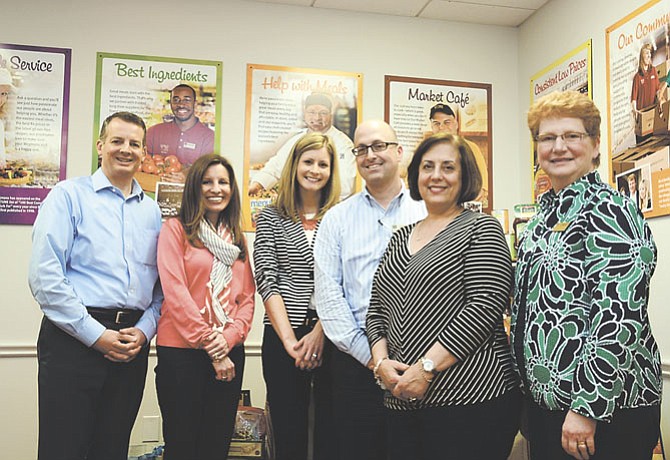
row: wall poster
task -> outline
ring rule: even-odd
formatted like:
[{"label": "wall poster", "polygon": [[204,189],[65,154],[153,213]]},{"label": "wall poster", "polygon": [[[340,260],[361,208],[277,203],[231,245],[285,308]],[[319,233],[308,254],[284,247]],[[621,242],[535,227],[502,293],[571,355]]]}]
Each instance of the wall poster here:
[{"label": "wall poster", "polygon": [[469,207],[487,212],[491,211],[493,205],[492,130],[492,99],[491,84],[453,81],[385,75],[385,120],[396,130],[400,144],[403,146],[405,166],[409,164],[415,149],[424,138],[436,132],[446,132],[463,136],[472,149],[482,174],[483,184],[480,197]]},{"label": "wall poster", "polygon": [[71,50],[67,49],[8,44],[0,44],[0,224],[33,224],[40,204],[59,180],[65,179],[66,170],[68,113],[70,89]]},{"label": "wall poster", "polygon": [[332,139],[337,151],[343,199],[352,194],[359,188],[355,158],[351,152],[353,135],[360,120],[362,95],[362,74],[336,71],[253,64],[248,64],[247,71],[245,142],[244,202],[245,229],[253,231],[256,215],[276,197],[276,185],[295,142],[307,132],[322,132]]},{"label": "wall poster", "polygon": [[669,113],[668,70],[670,55],[668,35],[670,16],[670,0],[653,0],[638,8],[606,30],[606,34],[609,144],[611,177],[610,182],[619,190],[633,199],[647,218],[670,214],[670,118]]},{"label": "wall poster", "polygon": [[[571,90],[578,91],[592,98],[592,41],[588,40],[584,43],[537,73],[531,78],[530,91],[530,105],[543,96],[555,91],[562,91]],[[531,142],[532,191],[533,203],[537,200],[538,196],[551,188],[551,182],[549,178],[539,166],[533,142]]]},{"label": "wall poster", "polygon": [[199,156],[220,151],[221,95],[222,62],[201,60],[104,53],[97,54],[95,114],[93,129],[93,171],[100,165],[95,145],[102,123],[108,115],[120,111],[130,111],[142,117],[147,126],[147,153],[141,168],[135,177],[145,191],[155,193],[158,181],[177,183],[183,183],[186,171]]}]

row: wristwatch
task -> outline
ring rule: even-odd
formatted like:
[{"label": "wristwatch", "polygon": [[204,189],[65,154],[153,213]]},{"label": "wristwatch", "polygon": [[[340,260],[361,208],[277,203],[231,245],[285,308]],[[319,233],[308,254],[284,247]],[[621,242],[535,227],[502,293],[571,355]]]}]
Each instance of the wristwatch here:
[{"label": "wristwatch", "polygon": [[[432,382],[433,377],[437,376],[437,371],[435,370],[435,366],[434,362],[430,359],[423,357],[419,361],[420,367],[423,372],[424,379],[428,382]],[[428,374],[431,376],[430,379],[425,376]]]}]

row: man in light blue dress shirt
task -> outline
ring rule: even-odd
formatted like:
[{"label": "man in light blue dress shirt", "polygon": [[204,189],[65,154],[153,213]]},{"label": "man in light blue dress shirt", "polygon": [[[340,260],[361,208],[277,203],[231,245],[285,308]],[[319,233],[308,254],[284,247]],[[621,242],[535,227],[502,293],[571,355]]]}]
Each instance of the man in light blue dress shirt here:
[{"label": "man in light blue dress shirt", "polygon": [[103,124],[97,146],[103,164],[93,175],[71,179],[60,183],[52,190],[42,205],[33,229],[33,250],[29,268],[29,285],[44,314],[38,340],[39,388],[39,460],[59,459],[80,460],[126,460],[130,435],[143,394],[148,358],[149,342],[155,334],[162,298],[156,264],[156,246],[161,224],[160,211],[155,201],[146,196],[133,177],[144,157],[146,128],[142,119],[132,113],[120,112],[110,116]]},{"label": "man in light blue dress shirt", "polygon": [[338,429],[339,458],[343,460],[381,460],[386,458],[386,437],[382,390],[376,385],[372,370],[374,365],[364,327],[371,293],[373,276],[394,230],[423,218],[427,214],[423,203],[412,200],[400,177],[399,168],[402,157],[402,149],[391,126],[380,120],[368,120],[356,128],[353,153],[356,157],[358,172],[365,181],[365,189],[331,209],[322,220],[315,240],[315,287],[317,311],[326,335],[338,349],[331,360],[333,380],[335,425]]}]

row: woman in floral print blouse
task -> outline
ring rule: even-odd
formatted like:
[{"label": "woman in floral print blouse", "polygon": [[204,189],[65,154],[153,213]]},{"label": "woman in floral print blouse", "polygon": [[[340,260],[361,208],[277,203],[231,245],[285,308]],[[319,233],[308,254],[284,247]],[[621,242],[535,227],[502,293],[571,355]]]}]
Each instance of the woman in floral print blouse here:
[{"label": "woman in floral print blouse", "polygon": [[529,434],[532,458],[545,460],[562,459],[650,459],[659,435],[661,388],[660,355],[649,324],[647,309],[650,280],[656,266],[656,247],[650,230],[636,204],[601,181],[596,168],[600,161],[600,112],[589,98],[577,92],[554,92],[537,101],[528,112],[528,125],[535,142],[540,165],[551,179],[552,188],[539,198],[540,210],[526,228],[521,238],[515,280],[512,325],[513,352],[527,397]]}]

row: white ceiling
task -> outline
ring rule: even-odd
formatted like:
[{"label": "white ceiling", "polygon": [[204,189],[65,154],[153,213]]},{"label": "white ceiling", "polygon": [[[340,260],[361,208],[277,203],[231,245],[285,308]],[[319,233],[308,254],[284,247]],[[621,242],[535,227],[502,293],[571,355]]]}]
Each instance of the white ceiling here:
[{"label": "white ceiling", "polygon": [[384,14],[431,19],[513,27],[517,27],[549,0],[478,0],[462,1],[440,0],[246,0],[270,3],[303,6],[308,7]]}]

